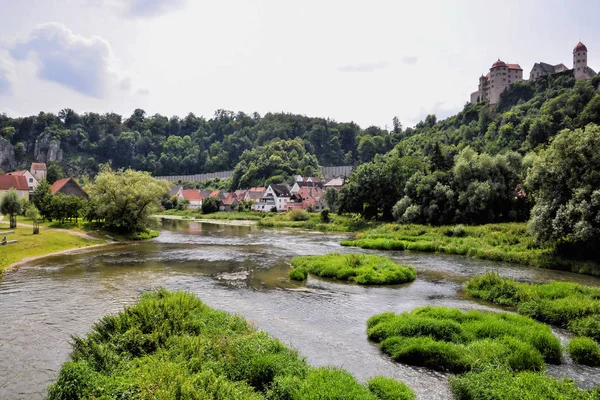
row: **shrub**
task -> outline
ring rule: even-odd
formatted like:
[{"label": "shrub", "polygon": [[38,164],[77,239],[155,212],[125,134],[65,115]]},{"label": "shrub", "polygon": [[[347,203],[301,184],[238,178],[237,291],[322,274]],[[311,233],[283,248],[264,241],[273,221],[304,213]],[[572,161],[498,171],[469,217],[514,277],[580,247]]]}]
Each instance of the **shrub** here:
[{"label": "shrub", "polygon": [[380,348],[395,360],[412,365],[423,366],[441,371],[462,372],[475,369],[479,370],[491,365],[503,365],[515,371],[524,370],[541,370],[546,362],[560,363],[561,353],[560,343],[549,328],[526,317],[505,313],[488,313],[477,311],[464,312],[460,310],[442,307],[423,307],[401,314],[385,313],[371,317],[367,322],[367,334],[370,340],[380,343]]},{"label": "shrub", "polygon": [[220,204],[220,200],[218,198],[214,197],[209,197],[202,200],[202,213],[205,214],[209,214],[214,213],[219,211]]},{"label": "shrub", "polygon": [[320,219],[322,223],[329,223],[330,221],[330,215],[329,217],[330,212],[329,209],[325,209],[321,211],[320,215]]},{"label": "shrub", "polygon": [[331,278],[346,281],[350,281],[364,285],[398,284],[413,281],[416,276],[416,272],[413,267],[401,266],[386,258],[374,255],[354,254],[349,255],[335,254],[329,254],[321,256],[303,256],[292,259],[291,263],[296,269],[302,268],[309,273],[326,278]]},{"label": "shrub", "polygon": [[289,217],[291,221],[306,221],[310,219],[309,215],[306,211],[298,209],[295,209],[290,211],[290,213]]},{"label": "shrub", "polygon": [[567,347],[567,350],[572,359],[577,363],[592,366],[600,366],[600,345],[591,338],[583,337],[578,337],[570,340]]},{"label": "shrub", "polygon": [[415,393],[405,384],[390,378],[384,377],[376,377],[367,381],[367,388],[380,400],[415,400]]}]

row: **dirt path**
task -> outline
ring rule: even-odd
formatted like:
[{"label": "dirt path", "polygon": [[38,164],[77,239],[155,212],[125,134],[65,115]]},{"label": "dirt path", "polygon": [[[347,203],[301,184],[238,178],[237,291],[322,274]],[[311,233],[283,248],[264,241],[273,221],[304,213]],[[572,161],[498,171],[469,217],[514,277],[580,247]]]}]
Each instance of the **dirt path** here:
[{"label": "dirt path", "polygon": [[[42,226],[40,226],[40,229],[46,229],[61,232],[79,237],[90,240],[98,240],[98,238],[82,232],[59,228],[53,228]],[[16,226],[22,227],[31,228],[33,229],[33,225],[20,223]],[[3,216],[0,216],[0,224],[9,224],[9,221],[3,221]]]}]

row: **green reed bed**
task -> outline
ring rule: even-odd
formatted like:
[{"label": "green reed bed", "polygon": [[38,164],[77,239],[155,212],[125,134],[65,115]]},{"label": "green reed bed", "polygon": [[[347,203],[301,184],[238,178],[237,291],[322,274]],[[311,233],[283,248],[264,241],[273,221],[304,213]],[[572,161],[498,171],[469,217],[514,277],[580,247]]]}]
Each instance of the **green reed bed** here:
[{"label": "green reed bed", "polygon": [[321,218],[321,213],[315,212],[309,212],[298,210],[282,213],[269,213],[262,219],[258,221],[258,226],[265,228],[273,228],[277,229],[292,228],[321,231],[324,232],[354,232],[375,227],[380,224],[376,222],[368,222],[354,215],[338,215],[331,213],[328,214],[328,221],[324,222]]},{"label": "green reed bed", "polygon": [[[497,273],[489,272],[484,275],[472,278],[467,284],[466,291],[471,296],[501,305],[516,307],[519,313],[543,322],[567,329],[578,336],[589,337],[589,340],[575,340],[575,344],[569,346],[568,350],[575,361],[589,364],[600,363],[600,345],[596,342],[600,341],[600,288],[590,287],[573,283],[563,282],[555,282],[544,284],[521,283],[510,279],[500,277]],[[587,344],[587,349],[591,352],[589,357],[598,361],[591,361],[581,356],[581,349],[583,344]],[[590,340],[595,342],[596,346],[591,345]]]},{"label": "green reed bed", "polygon": [[62,367],[57,380],[48,388],[48,399],[102,398],[107,399],[257,399],[357,399],[361,400],[414,399],[414,394],[405,384],[390,380],[383,383],[376,378],[364,384],[359,383],[352,375],[341,369],[312,367],[295,351],[263,332],[257,331],[242,318],[209,308],[193,295],[181,292],[174,293],[162,289],[143,295],[138,303],[117,315],[103,317],[86,337],[74,339],[72,356]]},{"label": "green reed bed", "polygon": [[455,400],[462,400],[572,400],[600,400],[600,390],[596,389],[590,391],[578,389],[570,379],[556,379],[542,373],[527,371],[517,372],[501,367],[488,367],[483,370],[450,377],[449,381]]},{"label": "green reed bed", "polygon": [[292,268],[289,273],[290,278],[296,280],[304,280],[309,273],[321,277],[353,282],[363,285],[383,285],[404,283],[414,281],[417,273],[413,267],[399,265],[387,258],[375,255],[359,254],[350,254],[346,255],[334,253],[326,255],[300,256],[291,260]]},{"label": "green reed bed", "polygon": [[396,361],[411,365],[422,366],[441,371],[460,373],[472,370],[479,370],[491,365],[502,365],[515,371],[527,370],[542,371],[546,363],[560,363],[561,355],[560,341],[553,335],[549,327],[522,316],[508,313],[493,313],[477,311],[464,312],[458,309],[428,306],[400,314],[386,313],[373,316],[367,322],[367,332],[369,339],[379,343],[380,349]]},{"label": "green reed bed", "polygon": [[534,239],[528,232],[525,223],[503,223],[474,226],[443,226],[437,227],[417,225],[386,224],[364,232],[357,233],[355,239],[342,242],[343,246],[354,246],[368,249],[391,250],[406,250],[463,255],[475,258],[497,261],[501,261],[554,269],[569,270],[580,273],[594,275],[600,275],[600,266],[596,263],[570,260],[555,256],[555,249],[551,246],[541,247],[536,244]]}]

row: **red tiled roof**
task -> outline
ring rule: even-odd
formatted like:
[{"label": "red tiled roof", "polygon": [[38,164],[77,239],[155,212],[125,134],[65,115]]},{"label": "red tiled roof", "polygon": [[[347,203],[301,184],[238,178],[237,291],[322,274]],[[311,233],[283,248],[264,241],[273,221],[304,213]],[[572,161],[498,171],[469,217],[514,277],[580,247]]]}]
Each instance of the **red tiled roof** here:
[{"label": "red tiled roof", "polygon": [[73,178],[65,178],[55,182],[51,185],[50,189],[52,194],[55,194],[60,191],[60,190],[66,183],[72,179]]},{"label": "red tiled roof", "polygon": [[7,175],[22,176],[24,176],[26,172],[29,172],[26,170],[20,170],[18,171],[8,172]]},{"label": "red tiled roof", "polygon": [[0,175],[0,190],[4,190],[15,189],[21,191],[29,191],[27,180],[24,176],[12,175]]},{"label": "red tiled roof", "polygon": [[45,163],[32,163],[31,165],[31,169],[34,170],[40,170],[45,171],[47,170],[46,165]]},{"label": "red tiled roof", "polygon": [[180,192],[185,200],[194,201],[201,201],[202,199],[198,190],[194,189],[185,189]]},{"label": "red tiled roof", "polygon": [[522,69],[519,64],[507,64],[508,68],[512,70],[522,70]]},{"label": "red tiled roof", "polygon": [[219,197],[220,193],[220,190],[216,190],[212,191],[209,197]]},{"label": "red tiled roof", "polygon": [[504,62],[499,59],[495,62],[494,62],[491,68],[505,67],[507,66]]},{"label": "red tiled roof", "polygon": [[580,41],[573,50],[573,54],[574,53],[578,51],[588,51],[587,47]]}]

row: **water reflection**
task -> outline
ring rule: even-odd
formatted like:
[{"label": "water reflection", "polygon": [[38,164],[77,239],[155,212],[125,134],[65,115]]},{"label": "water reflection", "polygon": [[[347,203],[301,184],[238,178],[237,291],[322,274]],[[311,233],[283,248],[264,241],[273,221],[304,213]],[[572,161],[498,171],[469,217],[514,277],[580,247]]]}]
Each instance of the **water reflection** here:
[{"label": "water reflection", "polygon": [[[338,246],[346,235],[327,235],[311,233],[269,231],[247,226],[240,227],[183,221],[166,221],[161,236],[151,241],[130,245],[115,245],[73,255],[47,258],[7,275],[0,287],[0,398],[19,399],[41,398],[48,383],[52,381],[70,352],[69,341],[72,334],[85,334],[93,322],[105,314],[117,312],[137,298],[141,292],[157,286],[193,292],[210,306],[242,315],[263,330],[296,348],[314,365],[334,365],[346,368],[362,380],[375,375],[386,375],[405,381],[424,399],[445,399],[451,397],[443,374],[392,362],[366,339],[365,322],[371,315],[386,311],[401,312],[429,304],[455,307],[489,309],[488,305],[466,297],[461,290],[462,284],[470,276],[494,269],[503,275],[533,281],[566,280],[600,286],[598,279],[567,273],[469,259],[462,257],[401,252],[385,253],[403,264],[416,266],[419,278],[413,283],[391,287],[369,288],[310,277],[306,283],[291,282],[287,277],[290,259],[297,255],[358,251]],[[600,383],[598,369],[577,366],[568,361],[564,365],[548,368],[554,376],[569,376],[586,388]],[[568,337],[564,332],[556,332],[563,341]]]}]

